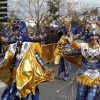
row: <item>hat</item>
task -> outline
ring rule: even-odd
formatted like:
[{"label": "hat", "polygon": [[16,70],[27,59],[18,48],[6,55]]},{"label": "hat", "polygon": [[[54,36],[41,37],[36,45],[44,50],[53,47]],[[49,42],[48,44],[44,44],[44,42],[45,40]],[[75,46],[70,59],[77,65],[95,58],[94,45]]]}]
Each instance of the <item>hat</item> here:
[{"label": "hat", "polygon": [[98,35],[99,37],[99,30],[92,30],[94,31],[89,31],[89,36],[97,36]]}]

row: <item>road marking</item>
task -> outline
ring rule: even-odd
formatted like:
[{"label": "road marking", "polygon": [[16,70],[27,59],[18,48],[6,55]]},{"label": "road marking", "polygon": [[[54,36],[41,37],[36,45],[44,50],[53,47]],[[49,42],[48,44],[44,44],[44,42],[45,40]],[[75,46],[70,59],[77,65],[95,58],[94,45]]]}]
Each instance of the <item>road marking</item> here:
[{"label": "road marking", "polygon": [[59,97],[63,98],[68,98],[68,96],[62,95],[62,96]]},{"label": "road marking", "polygon": [[4,84],[4,83],[0,83],[0,88],[7,86]]},{"label": "road marking", "polygon": [[[59,97],[64,98],[71,98],[71,96],[62,95]],[[76,98],[76,95],[74,95],[73,98]]]}]

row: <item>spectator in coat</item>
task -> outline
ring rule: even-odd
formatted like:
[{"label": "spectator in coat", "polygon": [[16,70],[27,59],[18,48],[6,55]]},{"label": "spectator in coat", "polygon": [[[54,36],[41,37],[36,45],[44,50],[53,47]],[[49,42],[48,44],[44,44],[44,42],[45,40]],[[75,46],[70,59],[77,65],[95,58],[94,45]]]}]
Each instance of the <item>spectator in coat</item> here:
[{"label": "spectator in coat", "polygon": [[45,39],[46,43],[45,41],[45,44],[57,43],[59,39],[58,37],[54,32],[54,28],[50,28],[50,30]]}]

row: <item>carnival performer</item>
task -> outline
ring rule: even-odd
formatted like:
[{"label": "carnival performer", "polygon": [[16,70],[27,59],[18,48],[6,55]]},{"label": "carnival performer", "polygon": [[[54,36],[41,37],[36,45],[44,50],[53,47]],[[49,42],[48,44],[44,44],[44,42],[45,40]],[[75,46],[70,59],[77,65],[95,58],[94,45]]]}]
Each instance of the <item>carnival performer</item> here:
[{"label": "carnival performer", "polygon": [[54,81],[54,72],[52,69],[48,69],[44,67],[44,63],[41,57],[42,56],[42,52],[41,47],[39,43],[35,43],[29,42],[28,41],[27,29],[24,21],[22,21],[18,18],[14,18],[12,23],[10,31],[12,31],[16,36],[16,43],[13,43],[8,46],[7,45],[7,50],[5,56],[5,57],[0,60],[0,80],[6,84],[6,88],[3,93],[1,97],[2,100],[28,100],[30,93],[31,95],[32,100],[39,100],[39,91],[38,84],[42,83],[40,82],[50,81]]},{"label": "carnival performer", "polygon": [[[69,78],[69,74],[71,67],[71,63],[67,61],[67,60],[62,57],[61,56],[59,65],[58,78],[61,72],[64,72],[64,80],[67,81],[71,78]],[[72,41],[72,37],[70,37],[72,33],[71,33],[70,29],[65,36],[64,34],[58,42],[59,45],[64,45],[64,48],[66,48],[66,47],[70,49],[71,49],[70,41]],[[67,40],[65,41],[62,40]],[[62,41],[63,41],[63,42],[62,43]]]},{"label": "carnival performer", "polygon": [[[80,34],[76,35],[73,35],[73,34],[70,27],[69,26],[69,30],[67,27],[67,31],[65,36],[64,34],[60,39],[57,44],[58,44],[57,47],[57,48],[61,47],[59,48],[63,47],[63,49],[66,48],[70,50],[71,48],[72,50],[71,44],[70,43],[75,40],[79,38],[81,35]],[[69,77],[69,73],[71,69],[71,63],[65,59],[63,58],[65,57],[61,57],[60,60],[59,66],[58,77],[62,71],[63,73],[64,71],[64,80],[67,81],[72,78]]]},{"label": "carnival performer", "polygon": [[[91,27],[91,29],[89,29],[87,35],[88,33],[89,42],[87,43],[78,43],[74,41],[73,46],[71,46],[75,49],[70,49],[70,50],[66,48],[63,52],[62,56],[67,60],[76,65],[81,67],[81,68],[77,75],[78,75],[77,78],[78,86],[77,84],[77,89],[76,100],[94,100],[94,98],[95,98],[98,91],[98,87],[100,84],[100,70],[99,72],[100,68],[100,46],[98,42],[99,38],[99,34],[100,30],[98,30],[97,26],[99,25],[95,24],[94,26],[94,21],[92,25],[92,22],[89,27]],[[59,61],[59,55],[56,55],[55,58],[55,63],[58,63]],[[56,54],[59,53],[61,52],[56,52]],[[93,20],[95,18],[94,16]]]}]

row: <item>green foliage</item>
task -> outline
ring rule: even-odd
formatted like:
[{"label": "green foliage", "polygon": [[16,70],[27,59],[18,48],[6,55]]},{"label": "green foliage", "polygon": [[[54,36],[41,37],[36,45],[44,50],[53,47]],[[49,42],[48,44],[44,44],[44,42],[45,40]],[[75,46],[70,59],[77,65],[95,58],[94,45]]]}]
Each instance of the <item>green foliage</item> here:
[{"label": "green foliage", "polygon": [[53,19],[53,20],[57,20],[58,17],[59,19],[59,14],[55,15],[52,15]]},{"label": "green foliage", "polygon": [[75,24],[80,25],[81,21],[80,21],[78,13],[76,13],[78,12],[74,13],[72,17],[71,24]]},{"label": "green foliage", "polygon": [[50,14],[48,15],[53,19],[51,20],[56,20],[59,16],[59,5],[60,1],[58,0],[49,0],[47,1],[48,9],[48,10]]},{"label": "green foliage", "polygon": [[98,9],[96,8],[92,8],[90,12],[91,15],[98,15]]}]

